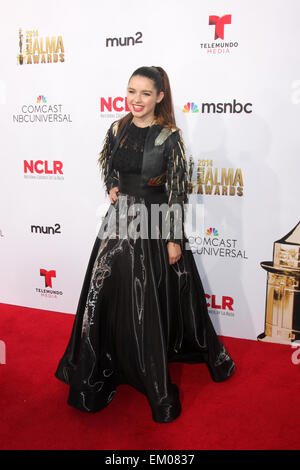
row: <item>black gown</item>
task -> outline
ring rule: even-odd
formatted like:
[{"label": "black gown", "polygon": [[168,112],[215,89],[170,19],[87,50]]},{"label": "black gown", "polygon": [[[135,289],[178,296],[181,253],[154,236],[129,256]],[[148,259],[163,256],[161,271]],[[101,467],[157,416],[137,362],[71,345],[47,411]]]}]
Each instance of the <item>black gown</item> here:
[{"label": "black gown", "polygon": [[[181,409],[178,386],[171,382],[167,362],[206,363],[212,379],[217,382],[227,380],[235,371],[235,364],[217,335],[208,314],[205,295],[192,252],[187,248],[188,242],[185,236],[186,245],[178,262],[170,266],[166,241],[161,237],[156,238],[120,237],[120,221],[126,220],[127,228],[134,217],[125,217],[129,208],[135,203],[143,203],[148,208],[147,223],[151,223],[151,199],[138,195],[139,180],[141,172],[144,141],[149,128],[140,128],[131,123],[124,140],[114,156],[113,165],[120,175],[118,200],[110,205],[102,224],[92,250],[85,277],[69,342],[55,373],[57,378],[70,385],[68,403],[82,411],[95,412],[107,406],[114,397],[118,385],[129,384],[147,397],[155,422],[169,422],[179,416]],[[167,202],[167,194],[161,193],[158,198],[163,202]],[[160,235],[162,222],[160,218],[157,229]],[[104,226],[107,233],[103,237]]]}]

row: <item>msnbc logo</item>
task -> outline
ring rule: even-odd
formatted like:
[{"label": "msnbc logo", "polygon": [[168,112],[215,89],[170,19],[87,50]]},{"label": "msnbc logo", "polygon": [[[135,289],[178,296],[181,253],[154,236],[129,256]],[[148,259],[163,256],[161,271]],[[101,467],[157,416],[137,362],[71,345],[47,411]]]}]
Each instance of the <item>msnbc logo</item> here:
[{"label": "msnbc logo", "polygon": [[38,97],[36,102],[39,103],[45,103],[47,102],[46,98],[42,95],[38,96]]},{"label": "msnbc logo", "polygon": [[197,113],[199,112],[198,106],[195,103],[191,102],[193,103],[187,102],[189,103],[185,104],[182,111],[185,113],[190,113],[188,112]]},{"label": "msnbc logo", "polygon": [[218,230],[215,228],[209,228],[208,230],[207,228],[206,234],[207,236],[211,236],[212,235],[217,237],[218,236],[219,236]]}]

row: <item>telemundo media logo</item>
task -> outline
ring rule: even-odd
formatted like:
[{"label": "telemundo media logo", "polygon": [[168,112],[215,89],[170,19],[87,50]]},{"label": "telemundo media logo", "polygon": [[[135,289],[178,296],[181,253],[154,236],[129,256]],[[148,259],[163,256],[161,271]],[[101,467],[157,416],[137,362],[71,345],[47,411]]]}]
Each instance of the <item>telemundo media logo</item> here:
[{"label": "telemundo media logo", "polygon": [[214,15],[210,15],[209,18],[209,25],[211,26],[215,26],[215,31],[214,38],[215,40],[219,39],[219,38],[224,40],[224,26],[227,25],[231,24],[232,15],[231,14],[227,14],[221,17]]},{"label": "telemundo media logo", "polygon": [[52,284],[52,282],[55,277],[56,280],[56,270],[52,269],[48,270],[44,268],[40,268],[39,272],[41,277],[45,278],[44,279],[44,288],[37,287],[35,290],[42,297],[56,299],[64,294],[61,290],[54,290]]},{"label": "telemundo media logo", "polygon": [[207,54],[212,55],[228,54],[235,48],[239,46],[238,42],[235,40],[225,39],[225,29],[226,31],[226,38],[229,34],[231,29],[232,19],[232,14],[226,14],[222,16],[210,15],[208,19],[208,24],[214,32],[214,41],[210,42],[201,42],[200,46]]}]

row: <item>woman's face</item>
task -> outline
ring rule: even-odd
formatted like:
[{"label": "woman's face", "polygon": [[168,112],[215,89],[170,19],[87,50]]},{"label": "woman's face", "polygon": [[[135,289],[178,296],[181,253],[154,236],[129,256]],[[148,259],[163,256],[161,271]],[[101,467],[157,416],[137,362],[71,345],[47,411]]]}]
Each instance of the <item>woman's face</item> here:
[{"label": "woman's face", "polygon": [[134,75],[130,80],[127,89],[127,98],[128,106],[130,110],[134,117],[134,121],[142,123],[150,124],[154,117],[154,112],[156,104],[162,100],[164,96],[164,92],[157,93],[153,80],[139,75]]}]

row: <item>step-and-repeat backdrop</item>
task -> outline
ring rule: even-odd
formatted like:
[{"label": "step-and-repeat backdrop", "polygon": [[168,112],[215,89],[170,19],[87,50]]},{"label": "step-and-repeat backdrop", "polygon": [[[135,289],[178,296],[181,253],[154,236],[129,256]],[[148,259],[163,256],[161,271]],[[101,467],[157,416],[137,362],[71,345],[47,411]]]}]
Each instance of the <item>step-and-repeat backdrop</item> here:
[{"label": "step-and-repeat backdrop", "polygon": [[205,289],[210,315],[218,333],[226,336],[286,342],[295,340],[300,329],[299,310],[299,211],[300,99],[299,24],[300,4],[295,0],[210,1],[136,0],[106,2],[87,0],[42,1],[38,0],[12,0],[6,3],[0,31],[0,110],[1,114],[0,207],[0,302],[67,313],[75,313],[89,256],[102,219],[109,206],[97,165],[97,159],[106,131],[112,122],[127,113],[126,90],[129,77],[136,68],[143,65],[160,65],[167,71],[171,83],[177,123],[183,134],[189,171],[190,195],[186,230]]}]

